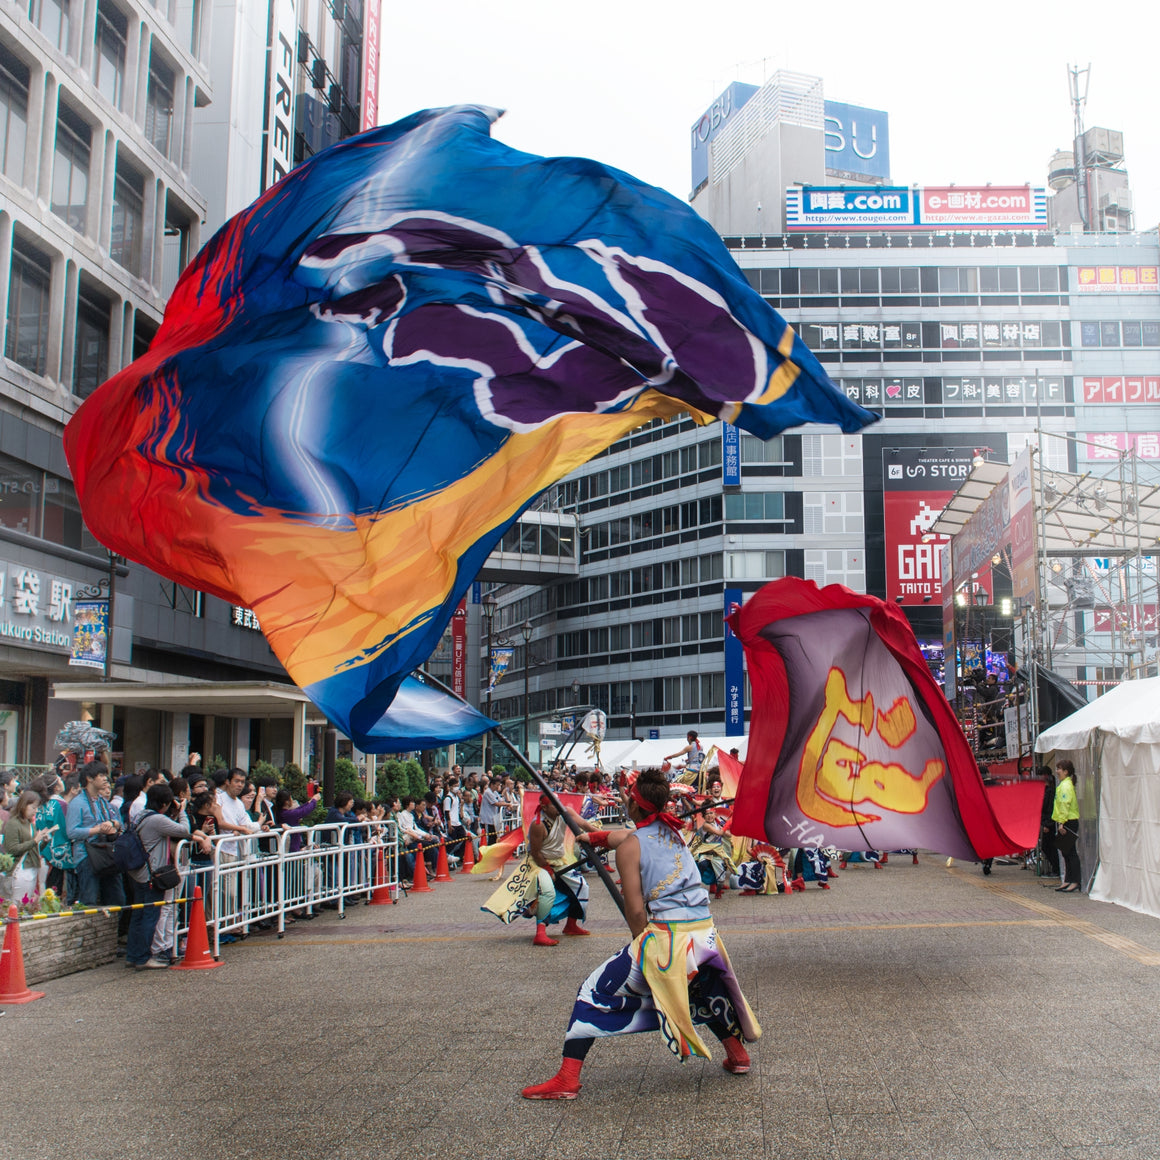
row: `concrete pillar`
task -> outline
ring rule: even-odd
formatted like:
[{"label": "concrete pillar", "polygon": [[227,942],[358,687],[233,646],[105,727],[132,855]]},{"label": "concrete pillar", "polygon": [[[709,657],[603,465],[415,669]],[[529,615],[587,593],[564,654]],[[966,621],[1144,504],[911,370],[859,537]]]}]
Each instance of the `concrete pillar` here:
[{"label": "concrete pillar", "polygon": [[52,185],[56,138],[59,83],[52,73],[46,73],[43,91],[43,107],[42,128],[39,147],[39,171],[32,180],[27,182],[30,187],[36,189],[38,198],[45,203],[51,204]]},{"label": "concrete pillar", "polygon": [[375,796],[377,768],[377,755],[373,754],[365,754],[366,766],[366,793],[368,800]]},{"label": "concrete pillar", "polygon": [[95,46],[95,36],[97,21],[98,0],[85,0],[82,19],[78,22],[76,50],[73,54],[74,59],[79,60],[83,72],[91,78]]},{"label": "concrete pillar", "polygon": [[46,86],[55,89],[56,83],[42,66],[33,63],[30,67],[27,112],[27,128],[22,182],[22,186],[37,196],[43,138],[43,127]]},{"label": "concrete pillar", "polygon": [[[215,719],[211,714],[203,717],[203,740],[202,744],[203,752],[203,764],[207,769],[216,755],[214,733]],[[230,755],[225,753],[224,757],[228,760]]]},{"label": "concrete pillar", "polygon": [[99,239],[101,232],[101,218],[103,205],[106,134],[95,130],[91,133],[90,150],[90,158],[84,233],[88,238]]},{"label": "concrete pillar", "polygon": [[152,260],[147,270],[148,280],[153,287],[161,291],[163,280],[165,225],[167,208],[167,185],[159,179],[155,185],[155,196],[156,200],[152,230]]},{"label": "concrete pillar", "polygon": [[248,769],[250,764],[250,718],[238,718],[233,721],[233,752],[230,758],[231,766]]},{"label": "concrete pillar", "polygon": [[125,70],[121,109],[138,127],[143,127],[146,90],[148,75],[150,36],[149,28],[130,13],[128,22]]},{"label": "concrete pillar", "polygon": [[292,745],[291,761],[306,773],[306,766],[306,702],[295,702],[294,707]]},{"label": "concrete pillar", "polygon": [[108,253],[111,240],[111,216],[114,199],[117,147],[116,138],[110,130],[105,137],[103,174],[93,174],[92,181],[101,180],[99,223],[96,238],[101,249]]},{"label": "concrete pillar", "polygon": [[67,261],[61,256],[53,256],[51,262],[50,307],[46,375],[51,379],[61,381],[62,355],[62,341],[64,330],[67,292]]},{"label": "concrete pillar", "polygon": [[113,732],[114,715],[115,707],[112,703],[101,703],[100,710],[99,728],[108,732]]},{"label": "concrete pillar", "polygon": [[[176,712],[166,713],[169,724],[169,738],[168,767],[176,773],[188,763],[189,751],[189,726],[190,716],[188,712]],[[208,762],[203,767],[208,769]]]},{"label": "concrete pillar", "polygon": [[[6,212],[0,210],[0,304],[8,304],[12,251],[13,225],[12,220]],[[0,353],[6,349],[7,309],[0,312]]]},{"label": "concrete pillar", "polygon": [[118,372],[123,366],[122,357],[125,311],[125,305],[118,299],[114,303],[110,311],[109,352],[109,363],[108,372],[110,376]]},{"label": "concrete pillar", "polygon": [[79,273],[75,262],[70,260],[65,263],[65,286],[60,379],[61,383],[71,390],[73,385],[76,342],[76,327],[79,281]]}]

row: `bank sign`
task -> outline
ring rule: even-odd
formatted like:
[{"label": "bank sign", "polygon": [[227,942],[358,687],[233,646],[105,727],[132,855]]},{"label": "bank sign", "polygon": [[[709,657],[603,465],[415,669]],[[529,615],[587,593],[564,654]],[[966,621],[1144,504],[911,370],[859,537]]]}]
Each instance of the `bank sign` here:
[{"label": "bank sign", "polygon": [[0,644],[13,644],[65,653],[72,652],[74,581],[20,564],[0,561]]},{"label": "bank sign", "polygon": [[792,231],[876,231],[886,229],[1033,229],[1046,227],[1046,190],[1033,187],[985,187],[801,186],[786,189],[786,229]]}]

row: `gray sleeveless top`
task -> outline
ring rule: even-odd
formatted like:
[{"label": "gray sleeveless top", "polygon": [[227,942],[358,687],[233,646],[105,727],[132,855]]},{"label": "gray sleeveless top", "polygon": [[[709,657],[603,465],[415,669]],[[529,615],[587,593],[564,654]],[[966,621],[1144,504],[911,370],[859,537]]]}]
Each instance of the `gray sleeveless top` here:
[{"label": "gray sleeveless top", "polygon": [[650,918],[656,921],[697,921],[709,918],[708,893],[701,880],[700,874],[684,841],[659,821],[635,830],[640,846],[640,867],[644,899]]}]

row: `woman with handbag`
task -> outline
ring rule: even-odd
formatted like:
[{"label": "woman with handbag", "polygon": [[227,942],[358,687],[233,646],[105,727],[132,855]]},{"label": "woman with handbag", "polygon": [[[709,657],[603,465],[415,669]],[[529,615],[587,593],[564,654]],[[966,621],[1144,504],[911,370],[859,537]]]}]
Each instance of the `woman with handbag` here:
[{"label": "woman with handbag", "polygon": [[144,866],[128,872],[134,883],[135,902],[143,905],[142,909],[133,911],[128,933],[125,965],[139,970],[168,968],[169,962],[152,956],[151,947],[160,912],[158,904],[164,902],[166,893],[180,883],[180,876],[173,863],[171,841],[190,837],[188,820],[182,812],[176,821],[167,815],[174,800],[172,791],[167,783],[161,780],[147,790],[145,811],[134,827],[146,855]]},{"label": "woman with handbag", "polygon": [[15,862],[13,874],[16,887],[14,901],[19,902],[25,895],[31,900],[39,894],[39,875],[42,865],[39,845],[50,837],[49,829],[37,829],[35,822],[37,810],[41,803],[39,795],[29,789],[20,794],[3,824],[3,852],[11,856]]}]

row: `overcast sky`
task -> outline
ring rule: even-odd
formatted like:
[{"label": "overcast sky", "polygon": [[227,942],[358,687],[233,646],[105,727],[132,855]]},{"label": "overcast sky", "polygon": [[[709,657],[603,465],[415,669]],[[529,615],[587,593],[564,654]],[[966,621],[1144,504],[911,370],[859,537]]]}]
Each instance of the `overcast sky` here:
[{"label": "overcast sky", "polygon": [[981,0],[960,4],[926,4],[735,0],[694,5],[654,0],[589,0],[571,4],[524,0],[444,0],[423,6],[383,3],[380,121],[385,123],[420,108],[467,102],[495,105],[508,110],[492,133],[512,146],[539,154],[588,156],[620,167],[683,198],[690,192],[690,128],[700,114],[733,79],[759,84],[778,67],[823,77],[826,98],[886,110],[890,116],[891,173],[897,184],[1046,184],[1047,161],[1057,148],[1071,148],[1072,124],[1066,66],[1092,63],[1085,124],[1123,130],[1138,229],[1155,228],[1160,218],[1160,84],[1157,80],[1160,8],[1154,0],[1121,0],[1109,6],[1060,0]]}]

